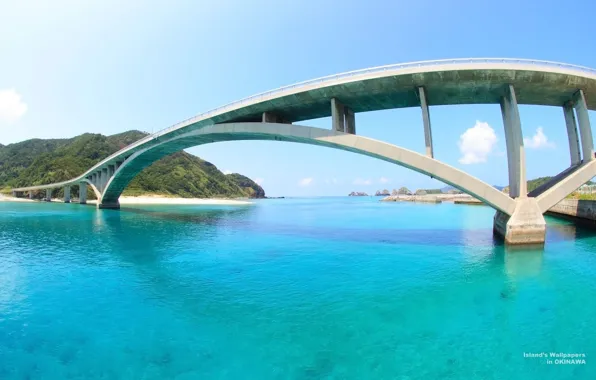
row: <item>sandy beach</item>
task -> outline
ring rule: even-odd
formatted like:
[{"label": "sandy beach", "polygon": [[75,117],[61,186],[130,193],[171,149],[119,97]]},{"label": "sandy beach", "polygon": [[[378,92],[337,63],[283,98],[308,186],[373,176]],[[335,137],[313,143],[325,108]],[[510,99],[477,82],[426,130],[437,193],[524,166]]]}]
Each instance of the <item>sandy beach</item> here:
[{"label": "sandy beach", "polygon": [[31,200],[27,198],[16,198],[9,196],[5,196],[7,195],[0,194],[0,202],[32,202],[35,200]]},{"label": "sandy beach", "polygon": [[[243,200],[221,199],[182,198],[176,198],[153,196],[144,196],[134,197],[124,196],[119,199],[121,205],[163,204],[178,205],[249,205],[253,202]],[[0,194],[0,201],[9,202],[33,202],[36,200],[31,200],[27,198],[16,198]],[[96,204],[98,200],[88,200],[87,204]],[[52,202],[62,202],[62,199],[52,199]]]},{"label": "sandy beach", "polygon": [[[160,204],[183,205],[244,205],[253,204],[249,201],[226,199],[214,199],[192,198],[174,198],[154,196],[140,196],[136,197],[122,196],[118,199],[121,205],[148,204]],[[96,203],[95,199],[94,201],[88,201],[88,203]]]}]

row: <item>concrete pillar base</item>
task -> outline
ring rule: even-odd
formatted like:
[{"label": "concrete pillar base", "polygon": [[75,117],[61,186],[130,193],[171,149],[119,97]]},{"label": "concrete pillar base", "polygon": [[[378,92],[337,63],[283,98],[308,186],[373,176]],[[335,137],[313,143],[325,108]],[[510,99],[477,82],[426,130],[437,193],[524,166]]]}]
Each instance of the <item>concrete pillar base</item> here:
[{"label": "concrete pillar base", "polygon": [[99,203],[98,206],[99,209],[112,209],[116,210],[120,209],[120,205],[119,202],[114,202],[116,203]]},{"label": "concrete pillar base", "polygon": [[500,211],[497,211],[494,218],[494,225],[493,229],[495,234],[503,238],[508,245],[537,244],[544,244],[546,231],[546,223],[539,206],[535,198],[520,198],[516,200],[516,207],[514,213],[510,216]]}]

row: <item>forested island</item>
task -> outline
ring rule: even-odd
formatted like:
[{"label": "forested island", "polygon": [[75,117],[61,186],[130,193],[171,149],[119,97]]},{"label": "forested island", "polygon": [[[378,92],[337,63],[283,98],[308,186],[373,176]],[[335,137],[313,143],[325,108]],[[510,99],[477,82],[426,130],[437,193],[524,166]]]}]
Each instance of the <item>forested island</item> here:
[{"label": "forested island", "polygon": [[[0,188],[7,193],[11,188],[60,182],[79,176],[94,165],[115,152],[146,136],[144,132],[133,130],[109,136],[88,133],[67,139],[33,139],[9,145],[0,145]],[[180,151],[155,162],[133,179],[122,195],[128,196],[149,195],[161,195],[188,198],[265,198],[265,190],[249,178],[238,173],[224,174],[214,165],[184,151]]]}]

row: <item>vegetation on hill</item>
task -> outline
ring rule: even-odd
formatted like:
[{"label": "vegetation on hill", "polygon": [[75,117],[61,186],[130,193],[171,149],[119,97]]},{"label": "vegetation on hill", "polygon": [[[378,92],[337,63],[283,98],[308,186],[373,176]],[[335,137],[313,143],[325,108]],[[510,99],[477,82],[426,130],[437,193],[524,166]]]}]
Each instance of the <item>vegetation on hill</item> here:
[{"label": "vegetation on hill", "polygon": [[[530,192],[534,190],[550,180],[553,177],[549,176],[544,176],[546,177],[541,177],[527,181],[527,188],[528,192]],[[504,192],[509,193],[509,186],[505,186],[502,190]],[[591,185],[595,183],[589,180],[586,184]]]},{"label": "vegetation on hill", "polygon": [[238,186],[248,193],[249,198],[265,198],[265,193],[262,187],[249,178],[240,174],[236,173],[231,174],[225,175],[234,182]]},{"label": "vegetation on hill", "polygon": [[[109,136],[97,134],[85,134],[69,139],[35,139],[0,147],[0,188],[20,187],[64,181],[80,175],[95,164],[111,154],[144,137],[145,133],[135,130]],[[246,177],[239,174],[225,175],[212,164],[188,153],[181,151],[160,160],[144,170],[130,183],[123,195],[157,194],[184,197],[242,197],[261,198],[265,197],[265,192],[258,184]],[[73,197],[79,192],[74,188]]]}]

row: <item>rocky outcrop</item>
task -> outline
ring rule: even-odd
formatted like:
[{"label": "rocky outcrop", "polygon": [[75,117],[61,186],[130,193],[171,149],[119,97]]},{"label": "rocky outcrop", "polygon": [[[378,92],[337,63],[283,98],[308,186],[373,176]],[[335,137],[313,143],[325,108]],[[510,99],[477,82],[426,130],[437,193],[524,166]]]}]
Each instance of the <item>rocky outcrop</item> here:
[{"label": "rocky outcrop", "polygon": [[347,195],[350,196],[368,196],[368,194],[364,192],[351,192],[351,193]]},{"label": "rocky outcrop", "polygon": [[382,190],[381,192],[381,190],[377,190],[375,194],[375,196],[389,196],[391,195],[389,191],[386,189]]}]

